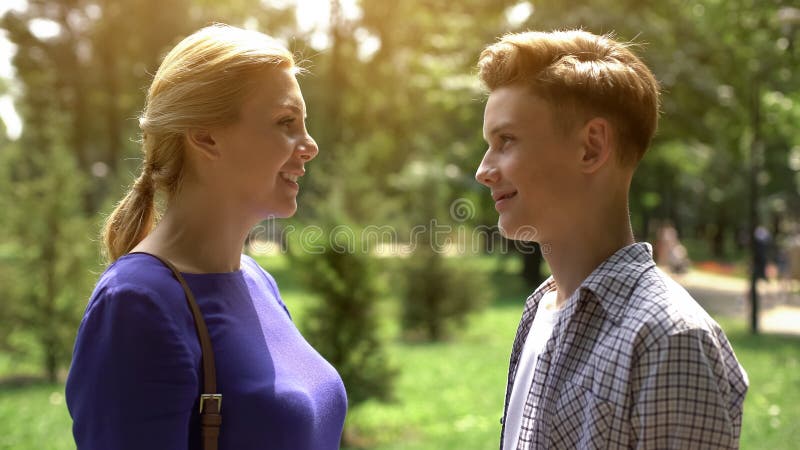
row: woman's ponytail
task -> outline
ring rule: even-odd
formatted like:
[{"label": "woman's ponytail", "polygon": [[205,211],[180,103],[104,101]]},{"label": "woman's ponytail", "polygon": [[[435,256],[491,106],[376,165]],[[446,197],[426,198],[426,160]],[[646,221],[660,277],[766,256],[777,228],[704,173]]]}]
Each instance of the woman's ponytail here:
[{"label": "woman's ponytail", "polygon": [[204,28],[184,39],[166,55],[154,77],[147,94],[146,106],[138,122],[143,133],[144,166],[139,177],[105,222],[103,238],[107,260],[112,262],[130,251],[152,231],[158,219],[155,198],[156,192],[163,192],[169,201],[179,190],[184,171],[185,150],[184,135],[189,129],[228,125],[236,121],[244,98],[257,80],[263,79],[265,71],[277,68],[296,69],[292,54],[279,42],[264,34],[220,24],[215,24]]},{"label": "woman's ponytail", "polygon": [[108,261],[112,262],[127,253],[147,236],[155,224],[157,217],[157,212],[155,206],[155,198],[156,186],[150,166],[146,164],[142,172],[126,195],[118,204],[106,221],[103,232],[103,239],[105,247],[105,255]]}]

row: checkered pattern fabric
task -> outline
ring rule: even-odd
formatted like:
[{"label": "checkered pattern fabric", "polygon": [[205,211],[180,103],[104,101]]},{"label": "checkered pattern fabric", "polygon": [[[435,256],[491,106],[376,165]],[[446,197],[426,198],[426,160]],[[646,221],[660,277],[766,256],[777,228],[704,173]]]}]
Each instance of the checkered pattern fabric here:
[{"label": "checkered pattern fabric", "polygon": [[[685,290],[654,265],[650,244],[638,243],[619,250],[596,269],[569,299],[538,362],[524,408],[518,450],[537,449],[607,449],[626,448],[649,449],[721,449],[738,448],[744,398],[748,385],[747,377],[722,330]],[[546,291],[556,288],[551,277],[528,298],[512,349],[503,424],[520,357],[539,302]]]}]

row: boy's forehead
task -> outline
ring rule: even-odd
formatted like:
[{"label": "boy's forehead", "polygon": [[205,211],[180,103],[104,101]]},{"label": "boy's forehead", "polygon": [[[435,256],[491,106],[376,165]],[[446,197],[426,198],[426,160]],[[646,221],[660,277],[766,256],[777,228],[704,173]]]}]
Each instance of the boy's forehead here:
[{"label": "boy's forehead", "polygon": [[484,116],[484,133],[487,138],[504,128],[512,127],[521,122],[529,120],[534,111],[537,98],[522,86],[504,86],[494,90],[490,94],[485,107]]}]

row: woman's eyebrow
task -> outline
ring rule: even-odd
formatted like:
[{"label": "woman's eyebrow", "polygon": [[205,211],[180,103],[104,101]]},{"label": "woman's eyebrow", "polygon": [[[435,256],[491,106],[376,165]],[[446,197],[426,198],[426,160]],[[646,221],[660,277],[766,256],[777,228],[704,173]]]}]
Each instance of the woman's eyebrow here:
[{"label": "woman's eyebrow", "polygon": [[299,115],[303,116],[304,120],[307,116],[304,112],[302,107],[298,106],[296,103],[292,102],[286,102],[278,105],[279,109],[280,108],[288,109]]}]

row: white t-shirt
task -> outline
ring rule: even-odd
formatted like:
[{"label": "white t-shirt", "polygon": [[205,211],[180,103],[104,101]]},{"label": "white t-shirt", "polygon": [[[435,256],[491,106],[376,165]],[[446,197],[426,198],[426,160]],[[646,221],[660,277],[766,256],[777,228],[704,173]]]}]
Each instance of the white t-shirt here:
[{"label": "white t-shirt", "polygon": [[521,427],[521,421],[526,400],[532,383],[537,361],[551,335],[561,309],[556,309],[556,291],[552,290],[544,294],[540,302],[522,351],[508,406],[505,425],[503,450],[513,450],[517,448]]}]

